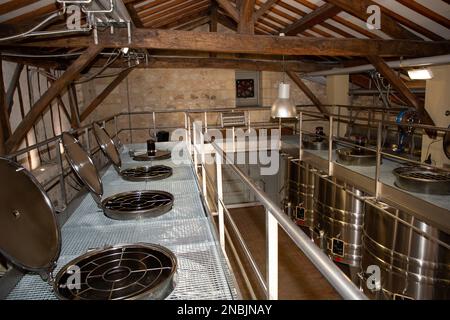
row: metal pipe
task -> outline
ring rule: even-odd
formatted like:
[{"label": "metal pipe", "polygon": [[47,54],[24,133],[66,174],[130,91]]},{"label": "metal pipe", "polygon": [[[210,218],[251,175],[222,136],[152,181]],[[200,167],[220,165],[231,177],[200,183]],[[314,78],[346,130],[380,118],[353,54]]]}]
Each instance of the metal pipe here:
[{"label": "metal pipe", "polygon": [[231,160],[221,149],[215,142],[211,142],[211,144],[219,154],[223,156],[230,163],[229,166],[257,197],[267,210],[269,210],[280,225],[289,236],[336,290],[344,299],[355,300],[366,300],[367,298],[345,275],[329,258],[329,257],[314,244],[310,240],[305,233],[304,233],[279,209],[278,205],[269,198],[266,193],[259,188],[255,183],[236,166],[232,164]]},{"label": "metal pipe", "polygon": [[[389,67],[394,68],[404,68],[415,67],[428,66],[448,64],[450,63],[450,54],[444,55],[429,57],[419,58],[415,59],[401,60],[386,62]],[[324,76],[337,75],[359,73],[373,70],[376,68],[371,64],[368,64],[359,66],[344,68],[339,68],[323,71],[312,72],[303,74],[303,77],[309,77]]]}]

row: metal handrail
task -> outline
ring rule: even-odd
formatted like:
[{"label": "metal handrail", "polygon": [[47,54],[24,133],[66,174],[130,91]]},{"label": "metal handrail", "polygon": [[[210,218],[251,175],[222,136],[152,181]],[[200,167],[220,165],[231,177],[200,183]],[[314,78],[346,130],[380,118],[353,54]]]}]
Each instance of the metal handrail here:
[{"label": "metal handrail", "polygon": [[367,298],[339,268],[339,267],[332,262],[327,255],[318,248],[282,211],[275,202],[270,199],[267,194],[256,185],[253,180],[244,173],[234,164],[232,160],[215,142],[210,142],[219,156],[223,158],[240,179],[241,181],[245,183],[263,205],[273,216],[288,235],[307,257],[316,267],[343,298],[350,300],[367,300]]}]

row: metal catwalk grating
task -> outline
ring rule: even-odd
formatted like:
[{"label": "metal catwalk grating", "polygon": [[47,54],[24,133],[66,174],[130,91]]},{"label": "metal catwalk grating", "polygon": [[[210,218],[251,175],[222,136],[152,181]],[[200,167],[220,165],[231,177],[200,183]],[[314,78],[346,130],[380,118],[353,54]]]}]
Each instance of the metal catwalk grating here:
[{"label": "metal catwalk grating", "polygon": [[[145,190],[156,189],[172,193],[175,198],[174,205],[171,211],[157,218],[134,221],[118,221],[107,218],[98,207],[90,195],[86,195],[62,229],[62,249],[56,272],[68,262],[91,249],[114,245],[144,242],[162,245],[175,253],[179,264],[177,286],[168,299],[237,299],[237,294],[231,274],[224,257],[220,251],[220,246],[213,235],[212,226],[206,216],[193,174],[190,179],[183,179],[179,181],[171,181],[165,180],[139,183],[125,182],[118,184],[105,184],[105,197],[116,193],[141,189]],[[44,299],[55,299],[52,288],[36,275],[25,275],[7,299],[25,299],[29,300]],[[178,167],[173,165],[174,173],[179,169],[192,169],[184,166]],[[111,173],[114,169],[110,167],[105,174]],[[117,181],[121,178],[114,172]]]},{"label": "metal catwalk grating", "polygon": [[[179,300],[183,299],[190,300],[226,300],[237,299],[237,293],[235,288],[229,285],[232,284],[231,275],[228,269],[223,267],[223,258],[219,255],[215,244],[203,244],[172,246],[167,246],[177,257],[179,266],[177,273],[177,281],[175,289],[167,299],[170,300]],[[33,300],[55,300],[56,298],[51,287],[48,283],[42,281],[38,275],[28,275],[21,280],[14,290],[7,298],[9,300],[16,300],[20,299]],[[58,262],[58,267],[57,271],[64,265],[77,256],[61,256]]]},{"label": "metal catwalk grating", "polygon": [[[128,224],[135,224],[137,221],[119,221],[107,218],[92,200],[89,194],[80,204],[75,213],[80,212],[80,214],[73,214],[68,221],[65,227],[90,226],[103,226],[121,224],[119,225]],[[151,222],[195,219],[203,218],[205,214],[202,208],[202,204],[200,198],[196,195],[184,194],[186,195],[179,195],[175,196],[174,203],[172,210],[165,214],[151,219]],[[138,223],[147,223],[143,220]]]}]

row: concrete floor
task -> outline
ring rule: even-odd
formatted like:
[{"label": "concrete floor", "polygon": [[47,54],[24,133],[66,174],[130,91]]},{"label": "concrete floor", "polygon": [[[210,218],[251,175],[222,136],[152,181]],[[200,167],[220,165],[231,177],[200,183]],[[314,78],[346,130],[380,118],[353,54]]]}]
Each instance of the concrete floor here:
[{"label": "concrete floor", "polygon": [[[341,298],[337,293],[280,227],[279,234],[279,299],[288,300],[336,300]],[[251,207],[230,210],[232,216],[248,246],[261,272],[265,275],[265,212],[263,207]],[[250,299],[251,296],[245,285],[244,280],[236,262],[227,245],[231,264],[236,277],[244,299]],[[254,287],[258,287],[255,276],[241,251],[238,250],[240,258]],[[265,299],[264,293],[260,290],[255,290],[257,299]],[[239,247],[236,241],[234,241],[235,247]]]}]

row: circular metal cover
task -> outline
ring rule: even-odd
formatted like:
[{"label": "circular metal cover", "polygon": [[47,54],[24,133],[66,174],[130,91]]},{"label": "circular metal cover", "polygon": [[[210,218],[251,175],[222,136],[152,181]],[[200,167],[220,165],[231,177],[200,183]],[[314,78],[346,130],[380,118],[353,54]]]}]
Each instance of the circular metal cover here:
[{"label": "circular metal cover", "polygon": [[[177,269],[177,258],[169,249],[153,244],[133,244],[95,250],[77,258],[69,263],[57,274],[55,284],[55,293],[60,299],[69,300],[111,300],[164,299],[175,289],[175,276]],[[74,270],[79,270],[80,284],[78,288],[70,285]]]},{"label": "circular metal cover", "polygon": [[400,167],[393,170],[393,172],[396,177],[395,185],[400,188],[408,191],[420,193],[445,195],[450,194],[450,172],[425,166],[408,166],[406,167]]},{"label": "circular metal cover", "polygon": [[103,128],[98,124],[94,122],[93,129],[94,135],[102,151],[109,160],[118,168],[120,168],[122,164],[120,154],[114,142],[104,128]]},{"label": "circular metal cover", "polygon": [[60,252],[60,232],[52,203],[38,181],[25,169],[16,163],[0,157],[0,253],[16,266],[22,269],[43,274],[52,270]]},{"label": "circular metal cover", "polygon": [[[444,152],[448,159],[450,159],[450,132],[446,132],[446,134],[444,136],[443,144],[443,148]],[[449,128],[450,130],[450,125]]]},{"label": "circular metal cover", "polygon": [[172,209],[174,198],[172,194],[162,191],[132,191],[118,194],[110,197],[102,201],[102,205],[105,215],[116,220],[132,220],[156,217],[166,213]]},{"label": "circular metal cover", "polygon": [[101,180],[97,170],[92,160],[87,153],[80,144],[71,134],[67,133],[62,133],[62,141],[64,148],[66,152],[67,159],[76,174],[89,189],[90,191],[94,193],[100,197],[103,195],[103,188]]},{"label": "circular metal cover", "polygon": [[120,174],[125,180],[133,181],[152,180],[160,180],[165,179],[169,177],[173,174],[173,170],[171,167],[160,165],[154,166],[146,166],[126,169],[121,171]]},{"label": "circular metal cover", "polygon": [[161,160],[170,159],[171,157],[171,151],[169,151],[155,150],[157,151],[153,154],[144,153],[142,154],[134,155],[133,160],[138,161],[150,161]]}]

